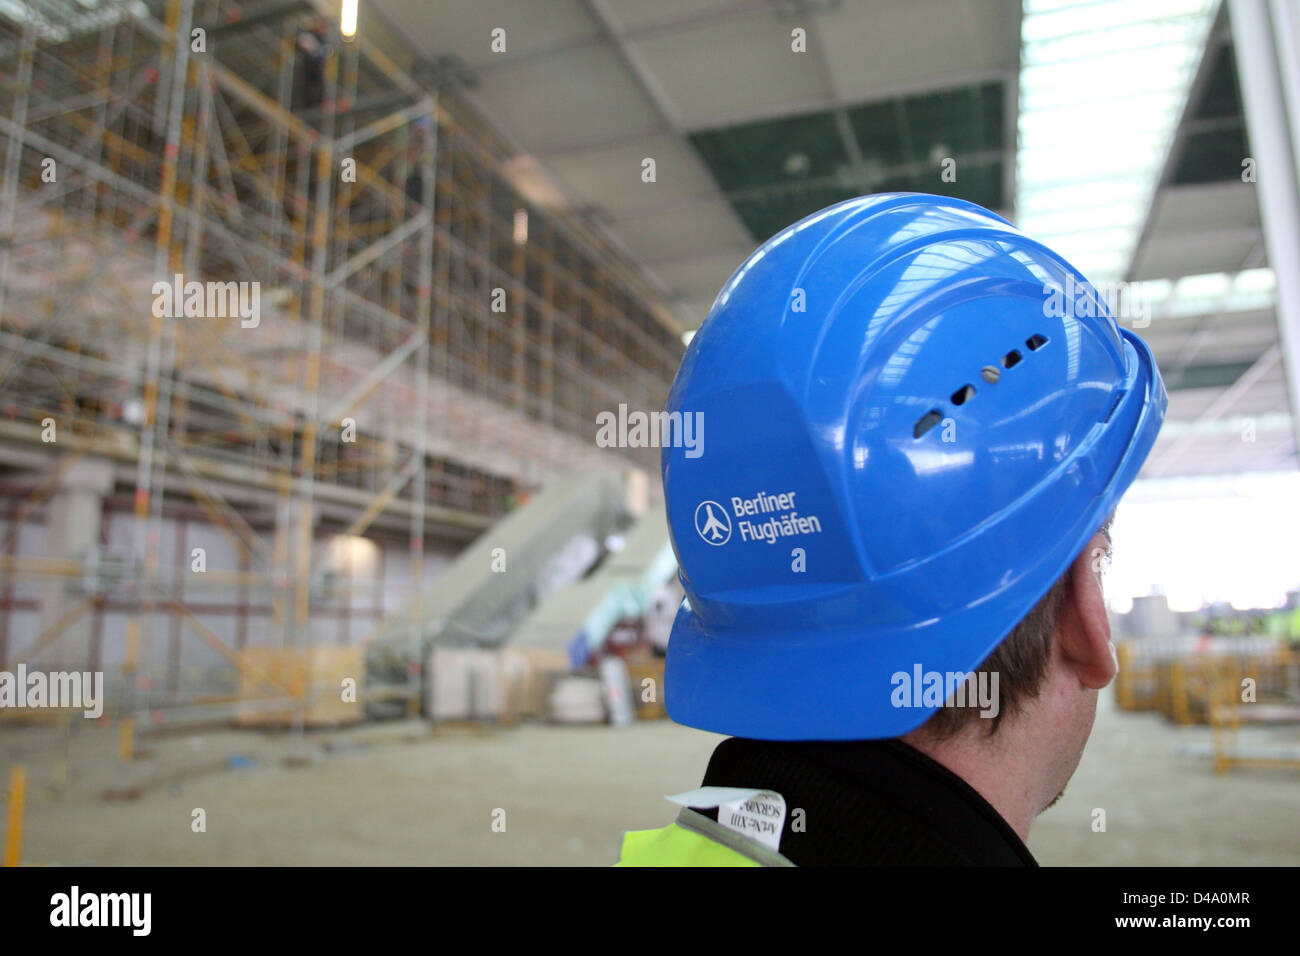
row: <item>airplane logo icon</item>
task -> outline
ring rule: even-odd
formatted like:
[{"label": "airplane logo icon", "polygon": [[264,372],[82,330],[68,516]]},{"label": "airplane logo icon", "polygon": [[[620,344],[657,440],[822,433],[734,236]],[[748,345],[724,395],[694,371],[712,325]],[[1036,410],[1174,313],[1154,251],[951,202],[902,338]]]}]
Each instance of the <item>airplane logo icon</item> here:
[{"label": "airplane logo icon", "polygon": [[731,534],[731,523],[725,508],[716,501],[706,500],[700,503],[695,512],[695,528],[702,539],[707,543],[717,546],[727,543]]}]

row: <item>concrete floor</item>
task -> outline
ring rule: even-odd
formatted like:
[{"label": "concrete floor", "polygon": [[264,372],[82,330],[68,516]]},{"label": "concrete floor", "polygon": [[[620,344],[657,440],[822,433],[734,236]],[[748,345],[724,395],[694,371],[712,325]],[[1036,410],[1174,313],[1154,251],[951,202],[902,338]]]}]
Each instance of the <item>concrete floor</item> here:
[{"label": "concrete floor", "polygon": [[[115,728],[85,725],[67,743],[67,786],[58,787],[63,739],[53,728],[0,728],[0,772],[21,761],[30,777],[23,860],[49,864],[309,865],[366,864],[605,865],[615,860],[622,830],[668,823],[674,809],[661,795],[694,788],[717,737],[659,721],[626,729],[529,726],[496,730],[448,729],[431,736],[420,721],[312,735],[297,743],[288,735],[230,730],[141,741],[152,753],[127,769],[115,762]],[[1246,769],[1217,777],[1204,759],[1179,755],[1176,746],[1209,739],[1205,728],[1175,729],[1156,715],[1115,712],[1106,699],[1086,755],[1065,797],[1035,823],[1030,846],[1043,865],[1295,865],[1300,862],[1300,772]],[[194,807],[206,812],[206,833],[191,832]],[[1092,831],[1093,808],[1106,810],[1107,832]],[[135,798],[104,798],[104,790],[139,787]],[[497,810],[504,810],[505,832],[493,832]]]}]

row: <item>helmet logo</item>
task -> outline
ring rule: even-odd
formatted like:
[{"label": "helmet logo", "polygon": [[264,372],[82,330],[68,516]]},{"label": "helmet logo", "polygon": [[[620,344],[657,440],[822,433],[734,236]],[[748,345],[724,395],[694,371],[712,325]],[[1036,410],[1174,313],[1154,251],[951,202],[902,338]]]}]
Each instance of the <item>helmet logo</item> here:
[{"label": "helmet logo", "polygon": [[702,539],[707,543],[717,546],[727,543],[731,535],[731,523],[725,507],[715,501],[705,499],[700,503],[695,512],[695,528]]}]

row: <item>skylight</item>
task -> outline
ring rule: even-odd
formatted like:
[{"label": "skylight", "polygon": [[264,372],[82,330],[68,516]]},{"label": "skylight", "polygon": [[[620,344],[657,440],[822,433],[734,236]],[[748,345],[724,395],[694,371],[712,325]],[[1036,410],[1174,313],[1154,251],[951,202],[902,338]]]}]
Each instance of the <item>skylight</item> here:
[{"label": "skylight", "polygon": [[1018,123],[1016,218],[1023,231],[1056,249],[1095,284],[1119,281],[1128,267],[1211,27],[1216,0],[1024,0]]}]

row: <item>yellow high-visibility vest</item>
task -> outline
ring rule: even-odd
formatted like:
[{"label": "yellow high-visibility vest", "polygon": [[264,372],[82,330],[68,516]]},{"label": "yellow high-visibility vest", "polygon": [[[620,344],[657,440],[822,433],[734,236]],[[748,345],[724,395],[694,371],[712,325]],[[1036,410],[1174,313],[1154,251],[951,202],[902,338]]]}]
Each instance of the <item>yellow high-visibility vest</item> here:
[{"label": "yellow high-visibility vest", "polygon": [[793,866],[793,862],[779,853],[724,827],[707,817],[688,809],[683,809],[676,822],[657,829],[625,832],[620,859],[616,866],[719,867]]}]

